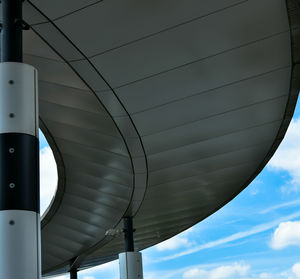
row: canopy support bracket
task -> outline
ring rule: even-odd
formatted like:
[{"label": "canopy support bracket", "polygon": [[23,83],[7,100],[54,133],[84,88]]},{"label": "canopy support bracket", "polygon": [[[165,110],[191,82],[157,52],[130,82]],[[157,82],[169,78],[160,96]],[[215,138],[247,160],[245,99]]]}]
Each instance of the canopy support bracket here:
[{"label": "canopy support bracket", "polygon": [[124,220],[124,229],[125,251],[124,253],[119,254],[120,272],[120,279],[142,279],[143,277],[142,258],[142,254],[139,252],[135,252],[134,249],[134,235],[133,222],[133,218],[131,217],[125,217]]}]

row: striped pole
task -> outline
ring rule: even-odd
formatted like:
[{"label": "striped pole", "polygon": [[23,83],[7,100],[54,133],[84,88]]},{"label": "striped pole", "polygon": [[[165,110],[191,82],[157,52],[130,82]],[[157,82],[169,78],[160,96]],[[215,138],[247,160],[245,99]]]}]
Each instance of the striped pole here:
[{"label": "striped pole", "polygon": [[39,145],[38,134],[39,130],[38,113],[37,72],[32,66],[22,63],[22,31],[23,27],[22,14],[22,0],[2,0],[2,32],[0,74],[0,278],[11,279],[41,279],[40,231],[39,196]]}]

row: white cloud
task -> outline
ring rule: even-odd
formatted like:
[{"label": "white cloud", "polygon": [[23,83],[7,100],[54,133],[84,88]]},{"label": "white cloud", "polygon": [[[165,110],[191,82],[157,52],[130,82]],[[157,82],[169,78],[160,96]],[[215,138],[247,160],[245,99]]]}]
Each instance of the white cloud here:
[{"label": "white cloud", "polygon": [[[92,268],[86,269],[82,271],[78,272],[82,275],[87,275],[98,273],[101,272],[119,272],[119,264],[118,260],[116,260],[100,265],[96,266]],[[87,276],[85,277],[89,278]]]},{"label": "white cloud", "polygon": [[286,270],[279,271],[275,273],[258,270],[253,270],[250,265],[242,261],[234,263],[230,262],[222,262],[190,266],[182,268],[166,270],[152,270],[144,273],[144,279],[157,279],[155,278],[164,279],[178,278],[187,279],[300,279],[299,275],[300,271],[300,262],[295,264],[290,268]]},{"label": "white cloud", "polygon": [[194,227],[190,227],[190,228],[171,238],[160,243],[155,246],[154,246],[156,250],[161,251],[175,250],[181,248],[186,248],[192,246],[194,243],[189,240],[188,236],[190,233],[195,231],[195,229]]},{"label": "white cloud", "polygon": [[63,276],[48,277],[44,277],[42,278],[49,279],[69,279],[70,277],[66,275],[61,275]]},{"label": "white cloud", "polygon": [[156,245],[156,248],[158,251],[173,250],[184,247],[186,247],[190,246],[190,241],[189,243],[188,238],[180,236],[181,235],[177,235],[173,237]]},{"label": "white cloud", "polygon": [[270,273],[268,272],[256,273],[254,269],[251,273],[250,271],[251,267],[245,263],[223,264],[220,266],[216,266],[211,269],[199,266],[200,267],[191,267],[183,272],[182,279],[203,279],[201,278],[209,279],[268,279],[300,279],[300,262],[293,265],[290,269],[277,272],[278,273]]},{"label": "white cloud", "polygon": [[261,273],[259,276],[259,278],[263,279],[267,279],[272,278],[269,276],[272,276],[268,273]]},{"label": "white cloud", "polygon": [[279,225],[279,224],[288,220],[292,220],[300,217],[300,212],[296,212],[296,213],[283,217],[280,218],[271,222],[266,223],[252,227],[251,229],[233,234],[226,237],[222,238],[212,241],[184,250],[183,251],[169,256],[163,257],[157,260],[157,262],[171,260],[180,257],[192,254],[200,251],[203,250],[215,247],[225,244],[254,235],[271,229]]},{"label": "white cloud", "polygon": [[[99,278],[95,275],[100,273],[104,273],[106,274],[108,272],[112,275],[108,277],[114,279],[115,279],[119,278],[118,273],[119,275],[119,264],[118,260],[117,260],[110,262],[91,268],[83,270],[78,272],[78,275],[83,279],[92,279]],[[53,279],[68,279],[70,278],[69,275],[62,275],[64,276],[52,277],[48,277],[46,278]]]},{"label": "white cloud", "polygon": [[[116,276],[115,278],[111,276],[110,277],[110,278],[115,279],[119,278],[117,277],[119,270],[119,265],[118,261],[113,261],[108,263],[93,267],[93,268],[86,269],[82,271],[79,271],[78,274],[82,279],[96,279],[96,277],[95,275],[102,272],[113,272]],[[63,276],[49,277],[45,277],[45,279],[68,279],[71,277],[68,275],[61,275]]]},{"label": "white cloud", "polygon": [[247,279],[258,279],[256,278],[265,279],[300,279],[300,262],[293,264],[292,268],[288,269],[289,270],[280,271],[277,273],[269,273],[265,272],[258,274],[258,276],[257,277],[255,273],[249,275],[249,278],[247,275]]},{"label": "white cloud", "polygon": [[295,245],[300,246],[300,221],[296,221],[292,222],[291,221],[287,222],[284,222],[279,224],[278,228],[276,228],[271,240],[271,244],[270,244],[273,249],[281,249],[291,245]]},{"label": "white cloud", "polygon": [[278,209],[289,207],[297,206],[300,205],[300,199],[296,199],[298,200],[295,200],[279,204],[278,204],[274,206],[272,206],[261,211],[260,214],[264,214],[274,211]]},{"label": "white cloud", "polygon": [[262,273],[260,276],[261,279],[300,279],[300,262],[293,264],[292,268],[288,269],[288,270],[277,273]]},{"label": "white cloud", "polygon": [[41,214],[46,210],[52,199],[55,194],[57,186],[57,169],[55,160],[52,151],[50,147],[46,147],[40,150],[40,188],[41,210]]},{"label": "white cloud", "polygon": [[222,266],[215,269],[211,271],[211,279],[216,279],[229,278],[233,276],[236,278],[236,276],[245,276],[250,268],[250,266],[248,265],[241,265],[236,263],[236,264],[229,266]]},{"label": "white cloud", "polygon": [[218,279],[235,278],[242,277],[246,276],[249,270],[250,270],[250,266],[245,264],[237,263],[232,264],[234,265],[224,265],[211,270],[207,270],[195,268],[189,270],[185,272],[184,271],[183,278],[186,279],[197,279],[201,278],[214,279]]},{"label": "white cloud", "polygon": [[292,178],[282,187],[282,191],[287,193],[296,192],[300,191],[300,118],[292,120],[285,137],[280,146],[268,164],[268,169],[276,171],[287,171]]},{"label": "white cloud", "polygon": [[196,268],[194,268],[189,270],[185,272],[184,271],[183,278],[187,279],[198,278],[208,278],[208,273],[207,271]]},{"label": "white cloud", "polygon": [[292,270],[293,274],[297,277],[295,278],[300,278],[300,263],[297,263],[293,265]]}]

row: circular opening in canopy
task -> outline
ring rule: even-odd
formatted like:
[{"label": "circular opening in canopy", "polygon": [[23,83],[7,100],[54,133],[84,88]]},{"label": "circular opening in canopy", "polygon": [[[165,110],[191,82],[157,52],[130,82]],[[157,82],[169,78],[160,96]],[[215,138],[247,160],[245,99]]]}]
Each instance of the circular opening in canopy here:
[{"label": "circular opening in canopy", "polygon": [[57,171],[57,167],[53,153],[44,135],[40,129],[39,133],[40,147],[40,211],[42,216],[46,212],[55,196],[57,188],[58,178]]}]

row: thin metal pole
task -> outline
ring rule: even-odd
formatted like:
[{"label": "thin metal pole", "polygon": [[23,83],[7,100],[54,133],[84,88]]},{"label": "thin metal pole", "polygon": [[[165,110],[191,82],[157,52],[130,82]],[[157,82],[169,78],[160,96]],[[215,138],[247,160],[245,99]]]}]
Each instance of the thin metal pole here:
[{"label": "thin metal pole", "polygon": [[70,279],[77,279],[77,269],[71,269],[70,272]]},{"label": "thin metal pole", "polygon": [[125,247],[125,252],[134,252],[134,240],[133,233],[134,233],[132,217],[125,217],[124,220],[124,229]]},{"label": "thin metal pole", "polygon": [[23,57],[22,52],[23,51],[22,44],[22,31],[23,27],[22,12],[22,0],[1,0],[2,12],[2,21],[1,44],[1,62],[22,62]]}]

